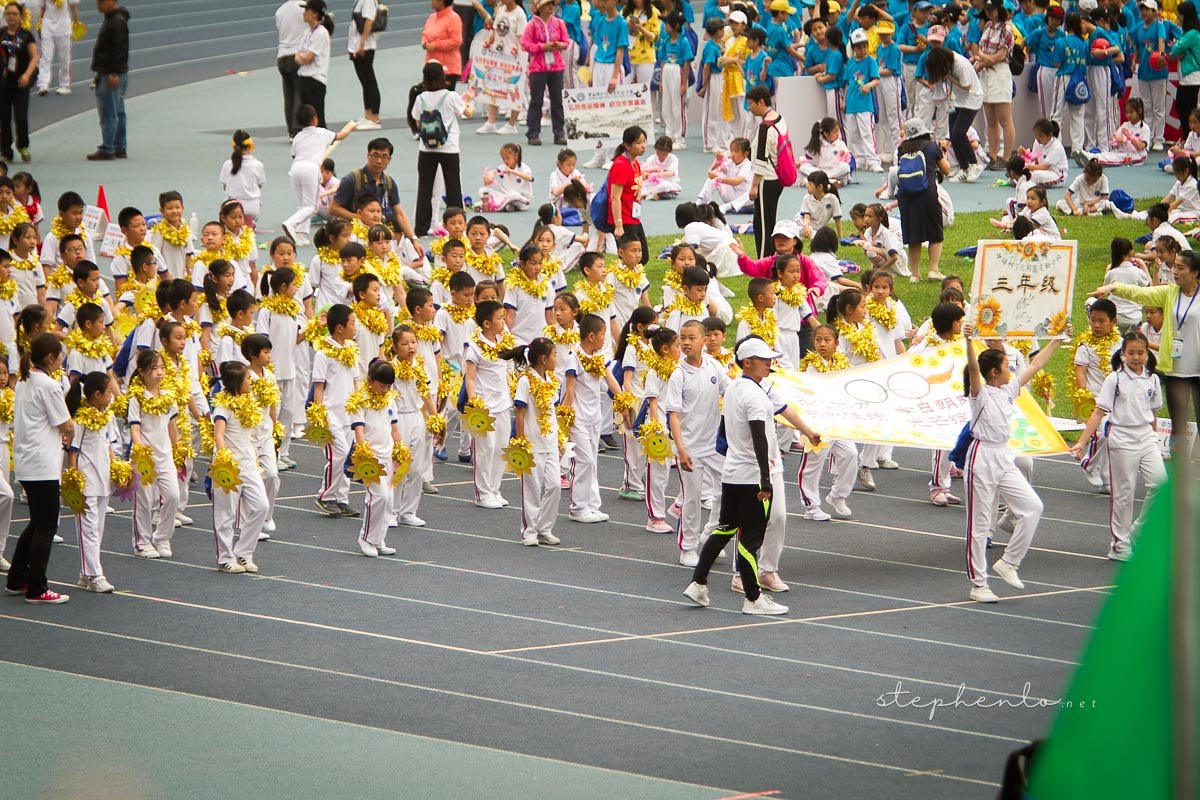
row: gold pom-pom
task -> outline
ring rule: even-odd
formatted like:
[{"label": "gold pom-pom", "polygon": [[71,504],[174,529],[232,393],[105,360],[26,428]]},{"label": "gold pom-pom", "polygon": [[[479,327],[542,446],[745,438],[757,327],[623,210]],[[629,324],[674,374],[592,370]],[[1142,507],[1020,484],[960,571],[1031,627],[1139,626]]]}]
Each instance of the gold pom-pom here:
[{"label": "gold pom-pom", "polygon": [[393,488],[399,485],[407,475],[410,469],[412,462],[412,451],[404,441],[394,442],[392,453],[393,469],[392,484]]},{"label": "gold pom-pom", "polygon": [[276,420],[273,426],[272,434],[273,436],[274,444],[276,451],[280,448],[285,436],[285,430],[284,426],[280,421]]},{"label": "gold pom-pom", "polygon": [[306,418],[307,424],[306,437],[315,444],[322,447],[328,446],[334,439],[329,429],[327,410],[323,404],[314,402],[306,409]]},{"label": "gold pom-pom", "polygon": [[110,404],[110,409],[115,417],[122,418],[126,418],[128,414],[129,397],[125,394],[117,394]]},{"label": "gold pom-pom", "polygon": [[214,454],[209,471],[213,486],[221,489],[226,492],[234,492],[241,486],[240,468],[229,449],[221,449]]},{"label": "gold pom-pom", "polygon": [[153,484],[157,476],[157,469],[152,449],[145,443],[140,445],[134,445],[131,449],[130,463],[137,474],[141,485]]},{"label": "gold pom-pom", "polygon": [[110,469],[110,478],[114,488],[124,488],[129,486],[133,479],[133,468],[130,462],[115,458],[111,460]]},{"label": "gold pom-pom", "polygon": [[462,373],[445,362],[443,362],[443,367],[440,373],[437,395],[439,402],[452,397],[457,397],[461,387],[462,379]]},{"label": "gold pom-pom", "polygon": [[61,483],[61,494],[63,503],[76,514],[83,513],[86,503],[84,494],[85,486],[85,477],[80,469],[69,467],[63,471]]},{"label": "gold pom-pom", "polygon": [[1049,373],[1044,370],[1040,370],[1033,378],[1030,383],[1030,387],[1035,396],[1042,398],[1045,402],[1048,410],[1053,409],[1055,391],[1056,387],[1054,377]]},{"label": "gold pom-pom", "polygon": [[613,408],[616,413],[624,413],[633,409],[636,402],[636,399],[632,392],[626,391],[622,391],[615,395],[613,399]]},{"label": "gold pom-pom", "polygon": [[478,396],[468,400],[462,413],[462,420],[472,435],[480,436],[488,434],[494,430],[495,419],[490,413],[484,401]]},{"label": "gold pom-pom", "polygon": [[187,462],[195,457],[195,450],[190,441],[190,435],[187,440],[181,436],[172,449],[173,462],[176,469],[181,470],[187,466]]},{"label": "gold pom-pom", "polygon": [[506,462],[510,471],[519,476],[527,474],[532,470],[534,462],[531,443],[525,437],[511,437],[504,453]]},{"label": "gold pom-pom", "polygon": [[434,436],[440,436],[444,434],[446,430],[446,420],[444,416],[440,414],[433,414],[428,417],[426,423],[427,432]]},{"label": "gold pom-pom", "polygon": [[642,447],[647,459],[657,462],[664,463],[672,457],[672,448],[670,439],[663,424],[656,420],[649,420],[641,426],[637,438]]},{"label": "gold pom-pom", "polygon": [[198,423],[200,438],[201,452],[206,455],[211,455],[215,447],[215,437],[213,424],[210,418],[201,418]]},{"label": "gold pom-pom", "polygon": [[378,483],[383,475],[384,470],[383,466],[378,460],[369,442],[364,441],[355,445],[351,460],[351,476],[353,480],[360,481],[367,485]]}]

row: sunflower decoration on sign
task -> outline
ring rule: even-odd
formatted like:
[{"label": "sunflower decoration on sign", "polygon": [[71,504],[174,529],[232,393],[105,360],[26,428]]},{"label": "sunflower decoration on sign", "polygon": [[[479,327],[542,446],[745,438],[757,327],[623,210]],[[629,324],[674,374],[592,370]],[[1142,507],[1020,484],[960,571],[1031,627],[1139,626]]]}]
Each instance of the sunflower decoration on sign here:
[{"label": "sunflower decoration on sign", "polygon": [[142,444],[131,447],[130,462],[142,485],[153,483],[157,476],[157,470],[152,449],[148,444]]},{"label": "sunflower decoration on sign", "polygon": [[333,440],[329,427],[327,411],[323,404],[314,402],[306,410],[306,418],[307,426],[305,434],[307,439],[317,445],[323,447],[328,446]]},{"label": "sunflower decoration on sign", "polygon": [[220,449],[214,455],[210,466],[209,475],[214,486],[219,488],[228,493],[236,491],[241,485],[240,468],[231,451],[227,449]]},{"label": "sunflower decoration on sign", "polygon": [[1002,309],[999,300],[992,296],[987,296],[976,303],[975,325],[978,336],[985,338],[991,338],[1004,335],[1005,330],[1000,324],[1002,317]]},{"label": "sunflower decoration on sign", "polygon": [[518,476],[524,476],[532,470],[534,462],[531,443],[525,437],[511,437],[508,446],[504,451],[505,459],[509,469]]},{"label": "sunflower decoration on sign", "polygon": [[70,467],[63,471],[61,485],[62,502],[76,514],[80,514],[84,511],[86,500],[84,495],[85,483],[85,476],[78,468]]},{"label": "sunflower decoration on sign", "polygon": [[393,470],[392,481],[392,487],[394,488],[400,484],[407,475],[411,467],[412,461],[412,451],[404,441],[399,441],[394,443],[392,451]]},{"label": "sunflower decoration on sign", "polygon": [[364,441],[355,445],[351,460],[351,478],[356,481],[360,481],[366,485],[372,485],[379,482],[384,472],[383,466],[376,457],[370,442]]},{"label": "sunflower decoration on sign", "polygon": [[656,420],[649,420],[643,424],[639,430],[637,438],[642,447],[647,459],[660,463],[664,463],[671,458],[672,449],[670,439],[663,424]]},{"label": "sunflower decoration on sign", "polygon": [[490,413],[484,401],[479,397],[473,397],[467,401],[461,416],[471,435],[480,436],[486,435],[494,430],[495,419]]},{"label": "sunflower decoration on sign", "polygon": [[1047,327],[1047,334],[1053,337],[1057,337],[1066,331],[1068,320],[1066,313],[1060,311],[1052,316]]}]

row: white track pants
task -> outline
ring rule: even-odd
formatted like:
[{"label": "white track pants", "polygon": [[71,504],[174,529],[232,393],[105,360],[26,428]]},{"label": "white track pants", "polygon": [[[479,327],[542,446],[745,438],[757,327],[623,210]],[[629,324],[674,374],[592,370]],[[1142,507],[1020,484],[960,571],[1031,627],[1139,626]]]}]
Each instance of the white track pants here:
[{"label": "white track pants", "polygon": [[1042,501],[1019,470],[1007,445],[993,445],[976,441],[969,448],[965,477],[967,488],[967,577],[974,586],[987,586],[986,544],[991,532],[992,511],[997,495],[1006,502],[1015,519],[1014,531],[1006,548],[1003,560],[1013,567],[1019,567],[1029,548],[1043,511]]}]

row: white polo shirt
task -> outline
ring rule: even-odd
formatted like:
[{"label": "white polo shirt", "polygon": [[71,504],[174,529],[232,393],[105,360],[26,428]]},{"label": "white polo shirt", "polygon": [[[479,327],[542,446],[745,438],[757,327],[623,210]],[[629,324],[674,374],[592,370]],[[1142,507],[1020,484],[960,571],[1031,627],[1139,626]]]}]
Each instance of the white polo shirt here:
[{"label": "white polo shirt", "polygon": [[1154,420],[1163,403],[1159,377],[1145,368],[1139,376],[1125,366],[1107,376],[1096,398],[1096,406],[1108,414],[1105,427],[1109,448],[1123,450],[1137,450],[1149,444],[1156,446],[1157,438],[1153,429]]},{"label": "white polo shirt", "polygon": [[969,404],[971,415],[971,432],[974,439],[987,444],[1006,446],[1011,435],[1014,402],[1020,391],[1020,382],[1015,377],[1003,387],[996,387],[985,384],[978,395],[969,397]]},{"label": "white polo shirt", "polygon": [[730,384],[725,393],[723,416],[728,447],[722,473],[722,483],[758,485],[760,481],[760,472],[749,425],[753,420],[766,422],[766,438],[768,446],[769,474],[773,476],[782,474],[782,466],[776,442],[775,414],[785,411],[786,404],[771,388],[744,376]]},{"label": "white polo shirt", "polygon": [[62,452],[60,432],[56,429],[70,418],[64,399],[62,386],[48,375],[37,369],[31,371],[28,379],[17,383],[14,396],[13,453],[15,478],[19,481],[58,481],[62,477]]},{"label": "white polo shirt", "polygon": [[695,458],[708,456],[715,452],[716,434],[720,421],[720,399],[730,384],[726,369],[714,358],[704,353],[700,367],[694,367],[683,358],[670,378],[659,400],[666,412],[678,413],[683,443],[691,456]]}]

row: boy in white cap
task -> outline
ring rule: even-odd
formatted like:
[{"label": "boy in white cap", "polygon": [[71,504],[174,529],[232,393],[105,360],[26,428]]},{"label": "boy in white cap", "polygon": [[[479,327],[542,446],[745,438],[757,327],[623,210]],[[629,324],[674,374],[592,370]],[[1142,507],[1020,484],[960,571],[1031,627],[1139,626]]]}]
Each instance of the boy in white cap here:
[{"label": "boy in white cap", "polygon": [[871,172],[882,172],[881,162],[876,152],[874,137],[874,91],[880,82],[878,62],[868,52],[868,37],[866,31],[860,28],[851,32],[850,39],[852,55],[845,67],[846,84],[844,91],[845,113],[844,118],[847,144],[861,168]]}]

